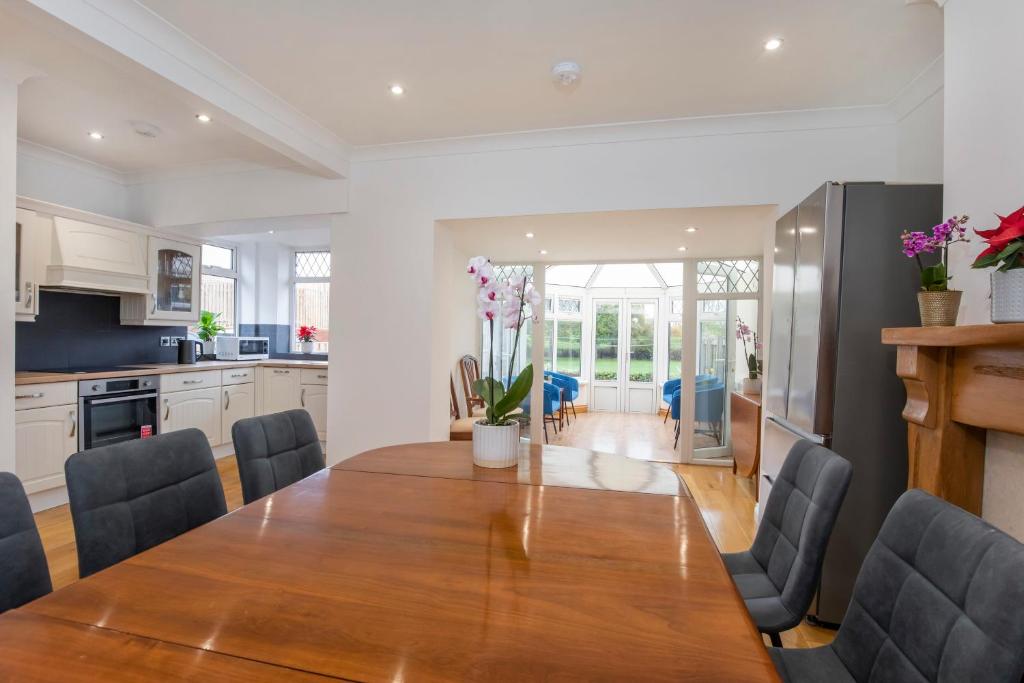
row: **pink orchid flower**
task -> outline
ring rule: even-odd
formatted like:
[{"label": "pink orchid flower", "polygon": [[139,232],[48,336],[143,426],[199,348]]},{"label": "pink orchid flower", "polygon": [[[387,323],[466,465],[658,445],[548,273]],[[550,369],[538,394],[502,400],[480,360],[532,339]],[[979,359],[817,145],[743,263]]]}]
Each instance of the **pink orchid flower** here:
[{"label": "pink orchid flower", "polygon": [[478,315],[482,320],[493,321],[500,315],[500,307],[498,303],[485,300],[479,303],[478,308]]},{"label": "pink orchid flower", "polygon": [[476,275],[484,266],[489,265],[488,259],[482,256],[477,256],[470,259],[467,266],[467,273],[471,275]]}]

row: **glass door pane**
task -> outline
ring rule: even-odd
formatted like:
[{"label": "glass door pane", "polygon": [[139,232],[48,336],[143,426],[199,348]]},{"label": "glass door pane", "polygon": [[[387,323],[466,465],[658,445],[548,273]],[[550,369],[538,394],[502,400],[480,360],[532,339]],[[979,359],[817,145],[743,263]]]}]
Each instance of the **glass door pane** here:
[{"label": "glass door pane", "polygon": [[581,372],[582,321],[560,320],[557,325],[557,344],[556,371],[574,377],[579,377]]},{"label": "glass door pane", "polygon": [[157,268],[156,272],[157,286],[156,307],[158,311],[188,313],[192,311],[193,303],[193,294],[192,287],[193,281],[194,259],[192,254],[177,249],[167,248],[157,250]]},{"label": "glass door pane", "polygon": [[619,351],[621,303],[617,301],[594,301],[594,320],[595,340],[593,361],[592,410],[617,412],[620,406],[619,395],[620,363]]},{"label": "glass door pane", "polygon": [[725,443],[725,418],[726,388],[729,377],[729,363],[730,353],[728,331],[733,328],[729,323],[729,300],[703,300],[698,302],[697,367],[698,374],[694,382],[695,399],[694,422],[694,450],[722,447]]},{"label": "glass door pane", "polygon": [[629,376],[630,382],[639,383],[653,383],[654,338],[656,302],[633,302],[630,306],[630,339]]}]

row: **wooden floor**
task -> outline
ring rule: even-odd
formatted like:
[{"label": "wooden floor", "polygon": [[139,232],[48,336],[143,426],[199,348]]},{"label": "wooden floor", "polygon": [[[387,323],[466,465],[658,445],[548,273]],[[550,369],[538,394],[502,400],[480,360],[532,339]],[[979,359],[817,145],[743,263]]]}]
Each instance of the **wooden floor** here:
[{"label": "wooden floor", "polygon": [[[627,453],[633,458],[665,462],[675,460],[673,420],[669,419],[666,424],[664,415],[588,412],[580,413],[573,419],[569,410],[570,423],[556,434],[552,425],[548,424],[549,444],[574,446],[608,453]],[[718,443],[713,437],[697,433],[695,437],[695,448],[714,447]]]},{"label": "wooden floor", "polygon": [[[712,466],[674,465],[675,469],[683,478],[701,509],[705,520],[721,551],[727,552],[749,548],[755,530],[753,493],[749,481],[735,477],[729,468]],[[35,514],[55,589],[68,585],[79,578],[73,528],[68,507],[64,505]],[[621,442],[598,436],[602,431],[593,420],[583,421],[580,414],[580,424],[574,423],[573,428],[590,423],[595,445],[586,447],[609,452],[623,452],[627,444],[642,454],[657,454],[664,443],[660,432],[634,433],[634,439]],[[234,510],[242,505],[241,488],[235,458],[231,456],[218,459],[217,464],[224,487],[228,510]],[[786,647],[810,647],[831,642],[832,632],[804,625],[782,635]],[[655,422],[671,435],[671,427],[660,423],[660,419],[651,422],[652,431]],[[574,431],[566,430],[566,441]],[[581,429],[576,434],[586,433]]]}]

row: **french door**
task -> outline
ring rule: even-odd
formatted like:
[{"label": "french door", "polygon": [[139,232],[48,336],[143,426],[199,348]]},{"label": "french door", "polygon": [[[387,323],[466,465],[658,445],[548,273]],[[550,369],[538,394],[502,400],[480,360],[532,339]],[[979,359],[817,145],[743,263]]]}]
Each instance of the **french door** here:
[{"label": "french door", "polygon": [[599,298],[593,300],[593,318],[594,340],[591,386],[591,410],[602,412],[654,413],[657,409],[655,373],[656,345],[658,325],[658,300],[651,298]]}]

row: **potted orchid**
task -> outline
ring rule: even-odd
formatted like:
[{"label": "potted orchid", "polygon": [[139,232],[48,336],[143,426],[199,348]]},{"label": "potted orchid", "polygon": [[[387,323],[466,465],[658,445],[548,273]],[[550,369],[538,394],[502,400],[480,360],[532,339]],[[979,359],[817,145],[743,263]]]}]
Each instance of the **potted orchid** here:
[{"label": "potted orchid", "polygon": [[298,329],[296,336],[299,343],[301,353],[306,354],[311,354],[314,352],[315,344],[319,330],[314,326],[301,325]]},{"label": "potted orchid", "polygon": [[[915,259],[921,273],[921,287],[918,293],[918,302],[923,326],[948,326],[955,325],[963,291],[949,289],[948,285],[952,277],[948,271],[948,249],[953,244],[970,241],[965,238],[966,229],[965,225],[969,219],[965,216],[954,216],[947,221],[933,227],[930,233],[919,231],[906,231],[901,234],[902,250],[907,257]],[[938,262],[926,266],[921,254],[939,254]]]},{"label": "potted orchid", "polygon": [[[486,410],[485,417],[473,424],[473,456],[475,465],[494,468],[515,466],[518,460],[520,423],[512,415],[532,389],[533,369],[531,364],[526,365],[517,377],[513,377],[521,330],[526,320],[535,317],[543,298],[523,276],[499,283],[492,265],[486,257],[478,256],[469,260],[467,271],[478,287],[478,316],[487,323],[490,342],[489,369],[488,376],[475,380],[473,388],[475,393],[483,399]],[[502,328],[514,331],[515,336],[505,382],[501,381],[502,368],[495,368],[494,355],[496,322]]]},{"label": "potted orchid", "polygon": [[1024,322],[1024,206],[1008,216],[996,216],[1001,219],[999,226],[995,230],[975,231],[989,246],[977,258],[971,267],[978,268],[995,268],[991,275],[991,319],[993,323],[1003,323]]},{"label": "potted orchid", "polygon": [[[756,333],[743,321],[741,317],[737,316],[736,338],[742,342],[744,351],[744,356],[747,366],[748,376],[742,380],[742,393],[747,394],[759,395],[761,391],[761,372],[762,362],[757,359],[757,353],[761,348],[761,344]],[[752,344],[753,352],[748,348],[748,343]]]}]

